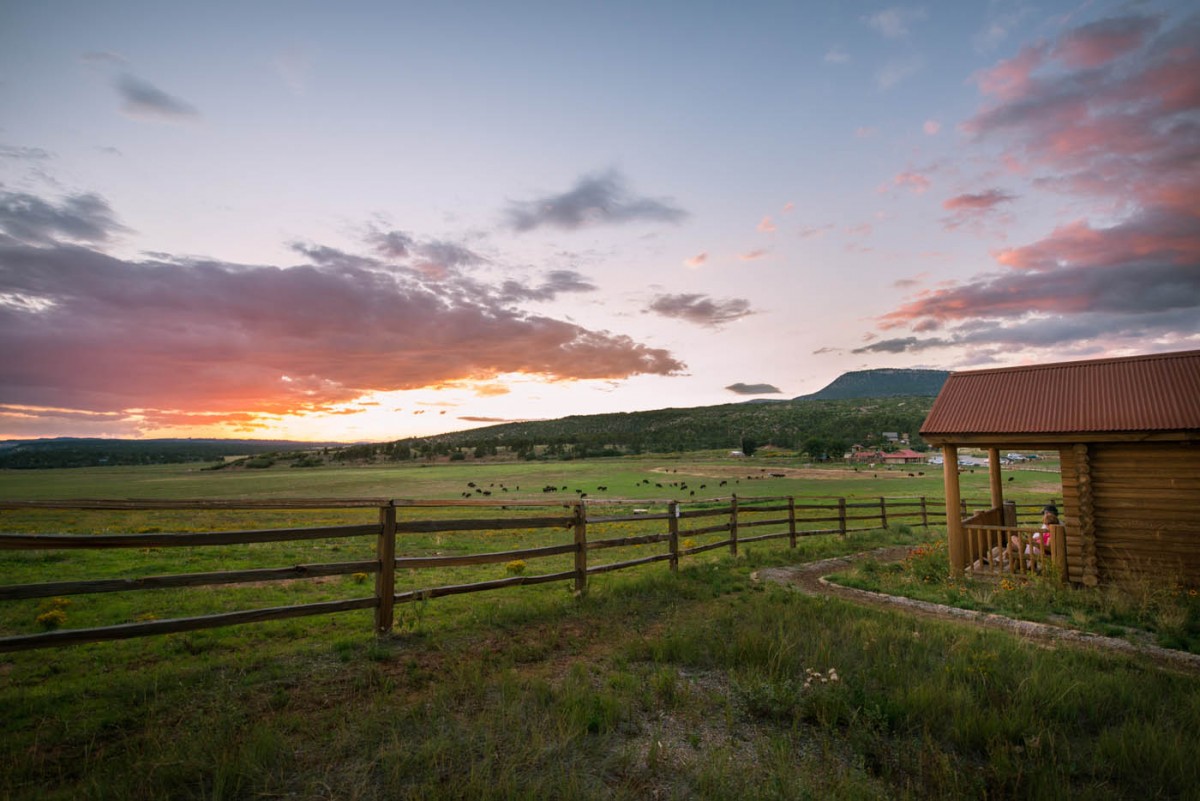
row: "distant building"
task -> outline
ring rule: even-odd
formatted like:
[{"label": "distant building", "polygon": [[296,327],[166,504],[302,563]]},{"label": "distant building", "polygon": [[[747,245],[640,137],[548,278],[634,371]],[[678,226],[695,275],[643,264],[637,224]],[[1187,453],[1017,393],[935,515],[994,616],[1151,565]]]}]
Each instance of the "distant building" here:
[{"label": "distant building", "polygon": [[924,462],[924,455],[910,449],[905,449],[891,453],[886,453],[882,455],[882,461],[886,464],[918,464]]}]

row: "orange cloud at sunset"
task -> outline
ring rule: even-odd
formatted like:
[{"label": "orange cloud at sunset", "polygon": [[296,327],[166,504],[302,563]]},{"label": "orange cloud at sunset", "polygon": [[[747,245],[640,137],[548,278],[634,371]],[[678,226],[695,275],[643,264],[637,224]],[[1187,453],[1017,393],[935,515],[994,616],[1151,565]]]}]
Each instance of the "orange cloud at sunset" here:
[{"label": "orange cloud at sunset", "polygon": [[196,261],[125,261],[77,246],[34,246],[10,242],[0,246],[8,301],[0,304],[0,378],[9,405],[63,408],[110,414],[127,413],[151,426],[248,425],[274,415],[356,413],[340,406],[368,392],[410,389],[507,373],[535,376],[545,380],[610,379],[640,374],[673,375],[684,367],[666,351],[641,345],[632,339],[517,310],[503,301],[503,293],[465,278],[428,282],[422,272],[324,253],[324,262],[285,269]]}]

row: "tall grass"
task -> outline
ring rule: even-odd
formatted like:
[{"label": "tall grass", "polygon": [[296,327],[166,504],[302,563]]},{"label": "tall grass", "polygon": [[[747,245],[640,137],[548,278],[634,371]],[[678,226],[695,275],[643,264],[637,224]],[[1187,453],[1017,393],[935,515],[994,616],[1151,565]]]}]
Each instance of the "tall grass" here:
[{"label": "tall grass", "polygon": [[1200,593],[1197,588],[1157,576],[1088,588],[1064,584],[1052,568],[1040,576],[971,577],[950,576],[945,539],[920,544],[902,561],[885,565],[869,559],[832,579],[845,585],[1041,622],[1049,622],[1099,634],[1152,642],[1166,647],[1200,654]]},{"label": "tall grass", "polygon": [[930,622],[756,584],[749,575],[760,567],[854,551],[897,539],[879,532],[847,539],[816,536],[793,553],[784,543],[756,544],[739,556],[687,561],[676,576],[657,566],[596,577],[588,595],[576,599],[563,587],[521,588],[478,597],[436,599],[418,623],[380,641],[369,636],[369,615],[356,613],[136,641],[91,645],[5,658],[0,693],[0,796],[16,798],[575,798],[781,798],[1186,797],[1200,784],[1195,754],[1200,723],[1200,690],[1193,679],[1166,674],[1128,658],[1041,649],[1009,636]]}]

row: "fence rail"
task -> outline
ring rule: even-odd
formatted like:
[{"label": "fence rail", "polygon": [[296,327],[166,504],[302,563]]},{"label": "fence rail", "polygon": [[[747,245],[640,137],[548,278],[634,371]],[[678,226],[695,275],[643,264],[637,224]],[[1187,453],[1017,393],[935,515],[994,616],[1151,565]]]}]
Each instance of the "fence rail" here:
[{"label": "fence rail", "polygon": [[[362,609],[375,609],[375,629],[381,634],[392,630],[397,605],[452,595],[571,580],[577,593],[586,592],[588,576],[667,560],[675,571],[681,558],[723,548],[736,555],[739,544],[787,538],[794,548],[798,537],[872,530],[905,520],[928,528],[931,514],[943,514],[944,500],[919,498],[847,502],[843,497],[826,503],[798,502],[791,496],[742,498],[732,497],[693,502],[665,501],[547,501],[326,499],[162,501],[154,500],[0,501],[0,512],[18,510],[98,511],[224,511],[378,509],[379,522],[372,524],[190,533],[108,534],[73,535],[0,533],[0,550],[144,549],[225,546],[374,537],[374,559],[123,578],[93,578],[0,586],[0,602],[100,593],[214,586],[355,575],[375,576],[373,596],[121,624],[0,637],[0,652],[113,640]],[[532,531],[562,529],[565,542],[484,553],[449,555],[404,555],[405,535],[469,532]],[[573,569],[397,592],[396,570],[413,571],[560,557],[573,554]],[[504,511],[500,517],[397,519],[397,511],[469,507]],[[643,547],[663,543],[667,550],[604,564],[589,564],[589,554],[610,549]],[[665,529],[633,536],[603,537],[607,527],[634,521],[655,527],[665,522]],[[621,507],[649,507],[665,503],[666,512],[628,514]],[[715,517],[726,518],[721,522],[681,529],[681,521],[699,521]],[[530,514],[535,509],[568,509],[570,514]],[[770,527],[777,529],[744,537],[741,532]],[[589,508],[617,512],[589,518]],[[848,510],[873,510],[867,514],[847,514]],[[852,526],[860,521],[874,521],[874,526]],[[719,534],[715,541],[692,540]]]}]

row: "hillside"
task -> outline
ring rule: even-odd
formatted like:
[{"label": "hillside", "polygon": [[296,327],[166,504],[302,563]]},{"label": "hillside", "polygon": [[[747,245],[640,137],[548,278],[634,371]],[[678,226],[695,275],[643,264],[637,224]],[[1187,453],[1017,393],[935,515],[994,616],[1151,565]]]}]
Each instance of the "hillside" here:
[{"label": "hillside", "polygon": [[950,373],[942,370],[881,368],[869,370],[846,372],[816,393],[798,397],[793,400],[840,400],[858,398],[877,398],[907,396],[936,396]]},{"label": "hillside", "polygon": [[932,396],[875,398],[850,400],[798,400],[764,404],[730,404],[717,406],[566,417],[554,420],[511,423],[430,437],[401,440],[391,446],[416,455],[443,454],[456,450],[476,448],[482,456],[502,447],[527,457],[532,454],[590,456],[648,452],[676,452],[719,449],[735,450],[767,445],[807,452],[815,457],[838,456],[853,443],[878,442],[883,431],[910,433],[914,438],[932,404]]},{"label": "hillside", "polygon": [[144,440],[81,438],[0,441],[0,469],[26,469],[178,463],[221,460],[226,457],[311,449],[326,446],[340,447],[341,443],[315,443],[284,441],[211,439],[150,439]]}]

